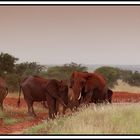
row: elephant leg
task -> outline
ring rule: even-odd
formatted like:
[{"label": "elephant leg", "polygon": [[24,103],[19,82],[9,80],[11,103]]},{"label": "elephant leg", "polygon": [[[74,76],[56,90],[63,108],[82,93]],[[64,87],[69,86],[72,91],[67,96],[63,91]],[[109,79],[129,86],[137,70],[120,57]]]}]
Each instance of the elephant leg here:
[{"label": "elephant leg", "polygon": [[33,108],[33,101],[26,100],[26,101],[28,108],[28,114],[31,116],[36,117],[36,115]]},{"label": "elephant leg", "polygon": [[60,105],[59,101],[56,101],[56,110],[57,114],[60,114],[60,108],[59,110]]},{"label": "elephant leg", "polygon": [[[66,107],[62,105],[57,101],[56,102],[56,107],[57,115],[60,114],[58,115],[63,114],[65,114],[65,112],[67,108],[68,107]],[[62,111],[61,109],[62,106]]]},{"label": "elephant leg", "polygon": [[92,90],[91,92],[87,93],[84,99],[84,101],[87,105],[88,104],[90,103],[92,99],[91,99],[93,94]]},{"label": "elephant leg", "polygon": [[54,119],[55,118],[57,114],[56,105],[56,99],[52,97],[48,94],[46,95],[47,101],[47,102],[49,110],[49,117],[50,119]]},{"label": "elephant leg", "polygon": [[7,94],[7,93],[4,88],[0,93],[1,93],[0,106],[0,108],[3,112],[3,102]]},{"label": "elephant leg", "polygon": [[1,101],[0,104],[0,110],[3,111],[3,101]]},{"label": "elephant leg", "polygon": [[64,106],[63,107],[63,115],[65,115],[65,112],[67,108]]},{"label": "elephant leg", "polygon": [[95,103],[96,104],[100,103],[99,102],[99,91],[96,87],[93,91],[92,97],[91,98],[91,102]]},{"label": "elephant leg", "polygon": [[42,103],[45,108],[48,109],[48,108],[45,101],[42,102]]}]

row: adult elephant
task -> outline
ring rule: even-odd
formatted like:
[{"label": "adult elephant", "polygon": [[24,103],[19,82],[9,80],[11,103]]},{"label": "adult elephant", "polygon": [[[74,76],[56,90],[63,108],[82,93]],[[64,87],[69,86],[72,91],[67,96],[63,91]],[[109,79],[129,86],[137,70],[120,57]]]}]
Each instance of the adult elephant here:
[{"label": "adult elephant", "polygon": [[70,86],[69,86],[72,90],[74,94],[73,95],[71,98],[73,98],[70,100],[73,100],[73,103],[75,107],[78,107],[80,102],[81,102],[81,99],[82,101],[85,95],[84,87],[85,87],[86,80],[88,72],[80,72],[74,71],[71,76],[70,79]]},{"label": "adult elephant", "polygon": [[[36,115],[33,108],[33,104],[34,102],[38,102],[43,101],[43,102],[47,101],[48,106],[50,114],[50,118],[52,118],[53,117],[52,112],[55,112],[54,109],[51,109],[50,105],[55,103],[51,103],[57,100],[58,101],[66,107],[66,105],[63,100],[63,92],[62,92],[64,87],[63,86],[62,82],[60,82],[58,81],[53,83],[54,80],[47,79],[37,76],[28,76],[30,77],[26,77],[20,84],[19,98],[18,103],[18,107],[20,103],[20,101],[21,89],[23,92],[24,98],[27,104],[28,108],[28,114],[34,117],[36,116]],[[67,86],[66,86],[67,88],[69,87]],[[66,94],[67,96],[67,91]],[[54,108],[53,106],[52,108]],[[62,96],[61,94],[62,93]],[[52,98],[54,99],[51,99]]]},{"label": "adult elephant", "polygon": [[85,72],[78,72],[76,71],[72,73],[70,80],[70,88],[72,88],[74,92],[75,97],[74,95],[75,104],[76,108],[80,103],[84,102],[83,103],[95,102],[94,103],[106,102],[110,102],[111,104],[111,100],[113,92],[108,88],[106,82],[102,76],[98,74]]},{"label": "adult elephant", "polygon": [[101,75],[94,73],[93,74],[88,76],[86,79],[85,85],[84,86],[85,98],[85,102],[103,103],[109,103],[107,102],[111,103],[113,91],[110,89],[108,87],[105,80]]},{"label": "adult elephant", "polygon": [[3,109],[3,102],[8,93],[8,88],[4,79],[0,78],[0,107],[2,111]]}]

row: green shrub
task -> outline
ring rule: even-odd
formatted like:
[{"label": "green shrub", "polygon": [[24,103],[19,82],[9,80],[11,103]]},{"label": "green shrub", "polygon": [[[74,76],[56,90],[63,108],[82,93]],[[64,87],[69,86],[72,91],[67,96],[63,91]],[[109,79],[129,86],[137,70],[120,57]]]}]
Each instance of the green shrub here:
[{"label": "green shrub", "polygon": [[101,74],[105,79],[106,80],[109,87],[113,87],[116,83],[120,76],[120,70],[117,68],[104,66],[102,67],[101,67],[95,70],[95,72]]}]

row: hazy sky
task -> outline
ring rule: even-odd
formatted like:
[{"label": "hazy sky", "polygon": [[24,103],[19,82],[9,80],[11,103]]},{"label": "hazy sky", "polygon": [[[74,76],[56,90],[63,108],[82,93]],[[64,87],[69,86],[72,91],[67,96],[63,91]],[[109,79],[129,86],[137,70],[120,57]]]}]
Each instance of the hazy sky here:
[{"label": "hazy sky", "polygon": [[61,64],[73,62],[85,64],[140,64],[140,6],[0,6],[0,52],[8,53],[20,59],[19,63],[20,62],[30,61],[29,62],[35,61],[41,64]]}]

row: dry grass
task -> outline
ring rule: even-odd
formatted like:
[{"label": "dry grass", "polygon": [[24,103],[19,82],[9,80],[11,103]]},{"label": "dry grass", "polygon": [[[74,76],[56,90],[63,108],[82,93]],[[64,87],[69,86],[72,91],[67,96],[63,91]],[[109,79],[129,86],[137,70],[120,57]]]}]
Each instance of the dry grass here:
[{"label": "dry grass", "polygon": [[140,87],[134,86],[130,86],[130,85],[126,83],[121,80],[118,80],[117,82],[118,84],[114,86],[115,87],[111,90],[116,91],[120,91],[134,93],[140,93]]},{"label": "dry grass", "polygon": [[29,134],[36,134],[34,133],[43,134],[93,134],[140,134],[140,108],[140,104],[136,104],[132,103],[134,104],[119,104],[107,105],[99,106],[91,105],[88,107],[82,107],[79,111],[74,113],[70,116],[60,117],[54,120],[45,121],[42,123],[36,126],[30,128],[24,131],[24,133]]}]

